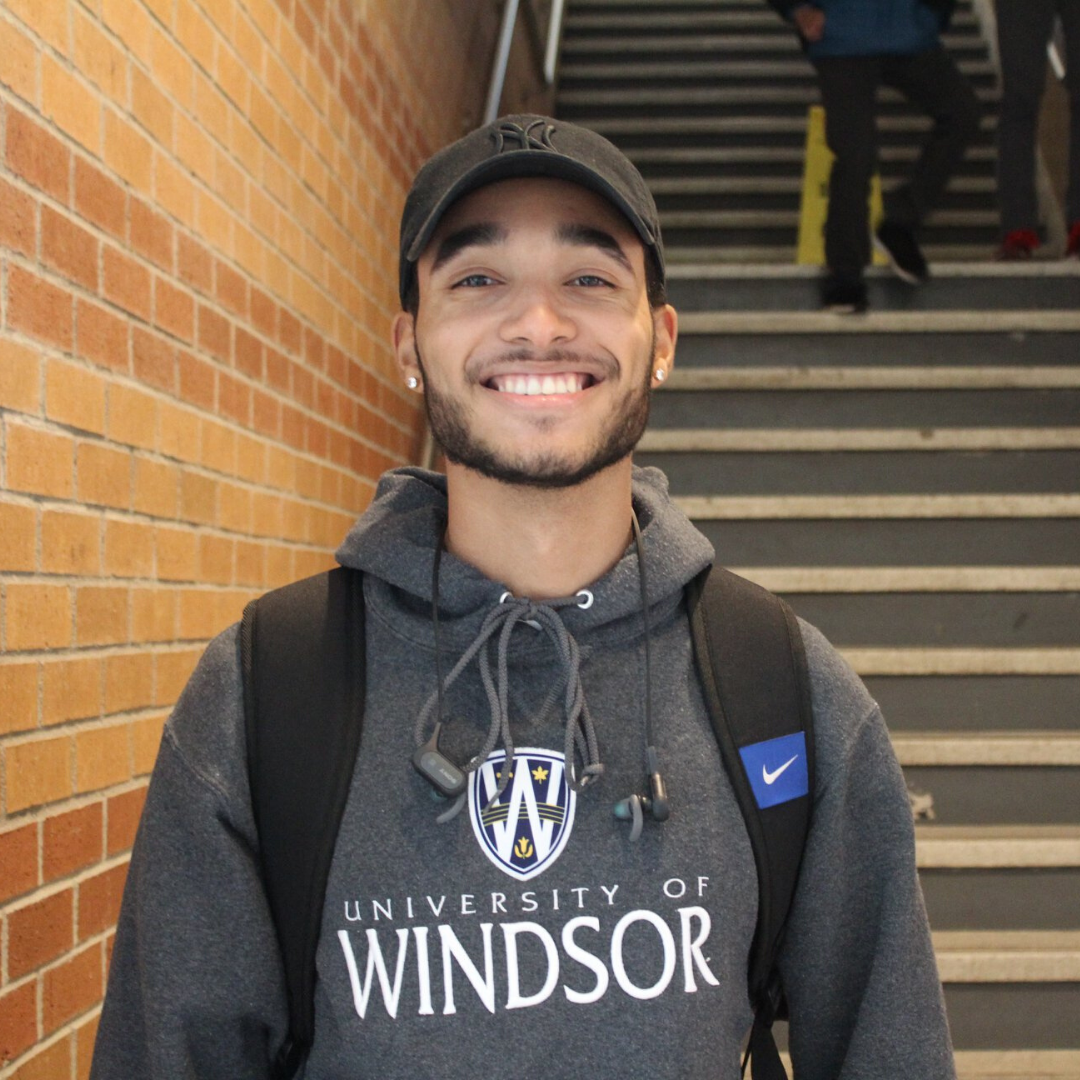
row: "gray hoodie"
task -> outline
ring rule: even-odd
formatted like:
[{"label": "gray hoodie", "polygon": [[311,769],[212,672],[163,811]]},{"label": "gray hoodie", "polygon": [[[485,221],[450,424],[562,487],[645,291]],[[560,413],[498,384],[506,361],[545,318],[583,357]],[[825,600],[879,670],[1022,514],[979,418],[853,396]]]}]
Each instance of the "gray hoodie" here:
[{"label": "gray hoodie", "polygon": [[[578,793],[565,782],[564,661],[548,633],[519,622],[508,637],[505,674],[514,759],[501,801],[489,800],[501,774],[502,743],[472,776],[467,804],[451,822],[408,762],[418,743],[417,719],[434,688],[431,567],[446,511],[445,480],[436,474],[406,468],[384,475],[375,500],[337,552],[340,563],[365,571],[368,682],[362,742],[328,883],[317,963],[316,1042],[303,1074],[307,1079],[475,1077],[734,1079],[750,1020],[746,974],[758,896],[752,853],[708,720],[694,670],[683,589],[714,556],[710,545],[670,501],[662,473],[635,469],[634,492],[648,574],[652,668],[646,673],[641,591],[634,547],[592,589],[592,605],[560,607],[557,616],[580,652],[580,681],[593,720],[603,774]],[[281,963],[261,883],[246,773],[236,627],[212,641],[166,727],[129,873],[91,1075],[96,1080],[264,1077],[288,1026]],[[813,689],[818,777],[812,829],[781,963],[792,1015],[790,1046],[799,1080],[946,1080],[954,1075],[941,994],[915,869],[913,832],[904,785],[879,711],[858,679],[816,630],[803,624]],[[440,640],[447,670],[468,649],[505,590],[470,566],[444,553],[439,586]],[[459,762],[471,760],[488,738],[490,702],[475,662],[448,689],[443,744]],[[643,786],[645,695],[651,695],[655,738],[673,806],[669,822],[648,824],[635,844],[612,804]]]}]

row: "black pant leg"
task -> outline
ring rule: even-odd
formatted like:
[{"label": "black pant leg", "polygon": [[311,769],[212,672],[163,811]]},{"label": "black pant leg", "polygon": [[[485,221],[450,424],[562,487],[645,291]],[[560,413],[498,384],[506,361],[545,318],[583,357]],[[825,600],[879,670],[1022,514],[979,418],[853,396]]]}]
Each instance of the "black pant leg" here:
[{"label": "black pant leg", "polygon": [[967,147],[978,131],[982,110],[973,89],[944,49],[939,47],[913,56],[884,58],[882,81],[896,88],[918,108],[931,117],[934,123],[908,181],[885,197],[886,218],[915,230],[940,200],[949,179],[960,163]]},{"label": "black pant leg", "polygon": [[826,118],[826,141],[835,158],[830,177],[828,211],[825,233],[825,252],[827,264],[834,274],[852,279],[859,278],[870,259],[869,204],[870,186],[877,159],[876,93],[880,72],[880,60],[873,57],[818,58],[815,62]]}]

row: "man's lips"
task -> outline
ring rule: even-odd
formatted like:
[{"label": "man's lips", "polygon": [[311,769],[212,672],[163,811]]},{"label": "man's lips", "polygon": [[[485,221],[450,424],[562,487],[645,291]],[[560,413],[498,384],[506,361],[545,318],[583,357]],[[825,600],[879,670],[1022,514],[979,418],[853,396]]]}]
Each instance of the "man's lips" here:
[{"label": "man's lips", "polygon": [[484,382],[485,386],[498,392],[524,396],[555,395],[564,395],[577,393],[594,385],[598,380],[590,374],[576,371],[540,372],[509,372],[492,376]]}]

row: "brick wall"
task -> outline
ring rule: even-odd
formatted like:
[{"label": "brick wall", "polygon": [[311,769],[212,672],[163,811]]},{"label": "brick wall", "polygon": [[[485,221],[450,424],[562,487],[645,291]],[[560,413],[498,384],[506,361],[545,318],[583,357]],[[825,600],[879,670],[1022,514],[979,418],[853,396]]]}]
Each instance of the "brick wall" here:
[{"label": "brick wall", "polygon": [[414,458],[421,434],[416,402],[398,383],[386,341],[395,307],[396,227],[407,183],[419,162],[479,119],[500,11],[493,0],[0,0],[0,1079],[86,1077],[125,868],[164,720],[209,637],[236,619],[250,596],[321,569],[384,469]]}]

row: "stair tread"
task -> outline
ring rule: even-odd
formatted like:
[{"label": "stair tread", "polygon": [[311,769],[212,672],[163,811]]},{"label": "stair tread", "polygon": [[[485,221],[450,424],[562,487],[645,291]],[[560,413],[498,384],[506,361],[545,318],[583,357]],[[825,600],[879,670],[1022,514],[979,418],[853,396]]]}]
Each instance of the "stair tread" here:
[{"label": "stair tread", "polygon": [[640,452],[705,452],[728,453],[763,452],[808,452],[813,453],[901,451],[930,453],[944,450],[976,452],[1080,449],[1080,427],[1000,428],[972,428],[920,429],[909,428],[874,429],[868,428],[832,429],[758,429],[672,428],[647,430],[639,444]]},{"label": "stair tread", "polygon": [[675,501],[690,518],[698,520],[798,519],[995,518],[1080,518],[1080,494],[988,494],[722,496],[677,496]]},{"label": "stair tread", "polygon": [[795,334],[818,333],[842,334],[893,333],[917,333],[921,334],[971,332],[1005,333],[1026,332],[1044,333],[1053,331],[1075,333],[1080,332],[1080,311],[1061,309],[979,311],[951,310],[873,311],[857,316],[838,315],[827,311],[705,311],[684,313],[680,319],[680,334]]},{"label": "stair tread", "polygon": [[801,391],[885,390],[1020,389],[1080,388],[1080,366],[1036,367],[1007,366],[961,367],[950,366],[810,367],[792,365],[767,367],[714,367],[674,368],[662,391],[746,391],[750,390]]},{"label": "stair tread", "polygon": [[892,592],[1031,592],[1080,590],[1080,566],[977,566],[757,566],[731,567],[733,571],[777,593],[835,593],[846,594]]}]

